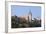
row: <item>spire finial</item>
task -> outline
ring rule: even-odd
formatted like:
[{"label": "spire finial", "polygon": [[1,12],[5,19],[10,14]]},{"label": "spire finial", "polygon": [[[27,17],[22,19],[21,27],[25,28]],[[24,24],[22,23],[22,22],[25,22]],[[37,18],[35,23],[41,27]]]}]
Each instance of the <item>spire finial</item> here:
[{"label": "spire finial", "polygon": [[32,14],[31,11],[32,10],[29,10],[29,14]]}]

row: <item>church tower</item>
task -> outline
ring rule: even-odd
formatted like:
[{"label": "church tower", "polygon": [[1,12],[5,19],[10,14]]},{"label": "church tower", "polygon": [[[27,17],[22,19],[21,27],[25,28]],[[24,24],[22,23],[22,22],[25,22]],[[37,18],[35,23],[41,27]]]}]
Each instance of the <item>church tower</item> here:
[{"label": "church tower", "polygon": [[29,11],[28,16],[28,21],[31,22],[32,20],[32,15],[31,11]]}]

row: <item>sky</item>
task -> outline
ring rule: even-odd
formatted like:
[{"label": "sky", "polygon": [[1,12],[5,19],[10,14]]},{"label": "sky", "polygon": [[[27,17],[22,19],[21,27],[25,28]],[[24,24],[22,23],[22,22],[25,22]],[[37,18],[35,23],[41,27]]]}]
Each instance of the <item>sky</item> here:
[{"label": "sky", "polygon": [[39,6],[23,6],[11,5],[11,16],[17,15],[15,16],[21,16],[29,13],[29,11],[31,11],[33,19],[34,18],[41,17],[41,7]]}]

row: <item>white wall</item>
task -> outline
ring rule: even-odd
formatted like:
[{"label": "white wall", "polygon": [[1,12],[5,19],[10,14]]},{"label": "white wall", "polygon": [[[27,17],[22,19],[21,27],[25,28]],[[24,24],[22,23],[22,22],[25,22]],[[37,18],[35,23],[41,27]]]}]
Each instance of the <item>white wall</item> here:
[{"label": "white wall", "polygon": [[0,32],[4,32],[5,30],[5,9],[4,4],[5,6],[4,1],[5,0],[0,0]]},{"label": "white wall", "polygon": [[[3,34],[5,31],[5,0],[0,0],[0,34],[2,33]],[[27,1],[38,2],[42,2],[40,1],[44,2],[46,0],[21,0],[23,1]],[[29,33],[33,34],[33,33],[37,34],[41,34],[46,32],[46,31],[44,32],[26,32],[25,34],[29,34]],[[25,33],[16,33],[19,34],[23,34]],[[13,34],[12,32],[11,34]],[[15,34],[15,33],[14,32],[14,34]]]},{"label": "white wall", "polygon": [[46,0],[5,0],[8,1],[24,1],[35,2],[44,2]]},{"label": "white wall", "polygon": [[46,29],[46,0],[45,2],[45,31]]}]

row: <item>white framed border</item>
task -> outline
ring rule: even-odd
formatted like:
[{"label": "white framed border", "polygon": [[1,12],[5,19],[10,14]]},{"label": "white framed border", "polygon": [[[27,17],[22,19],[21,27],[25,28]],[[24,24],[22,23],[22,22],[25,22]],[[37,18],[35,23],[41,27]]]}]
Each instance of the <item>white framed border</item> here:
[{"label": "white framed border", "polygon": [[[6,15],[7,19],[4,21],[7,21],[7,26],[5,27],[7,27],[6,31],[9,32],[20,32],[33,31],[44,31],[45,27],[43,26],[45,25],[44,18],[45,18],[44,15],[44,3],[39,3],[33,2],[29,3],[31,2],[18,2],[14,1],[16,2],[6,2]],[[11,5],[15,5],[28,6],[40,6],[41,8],[41,18],[42,22],[41,23],[41,27],[33,28],[16,28],[18,29],[14,28],[16,29],[11,29]],[[8,30],[7,31],[7,29],[8,29]]]}]

